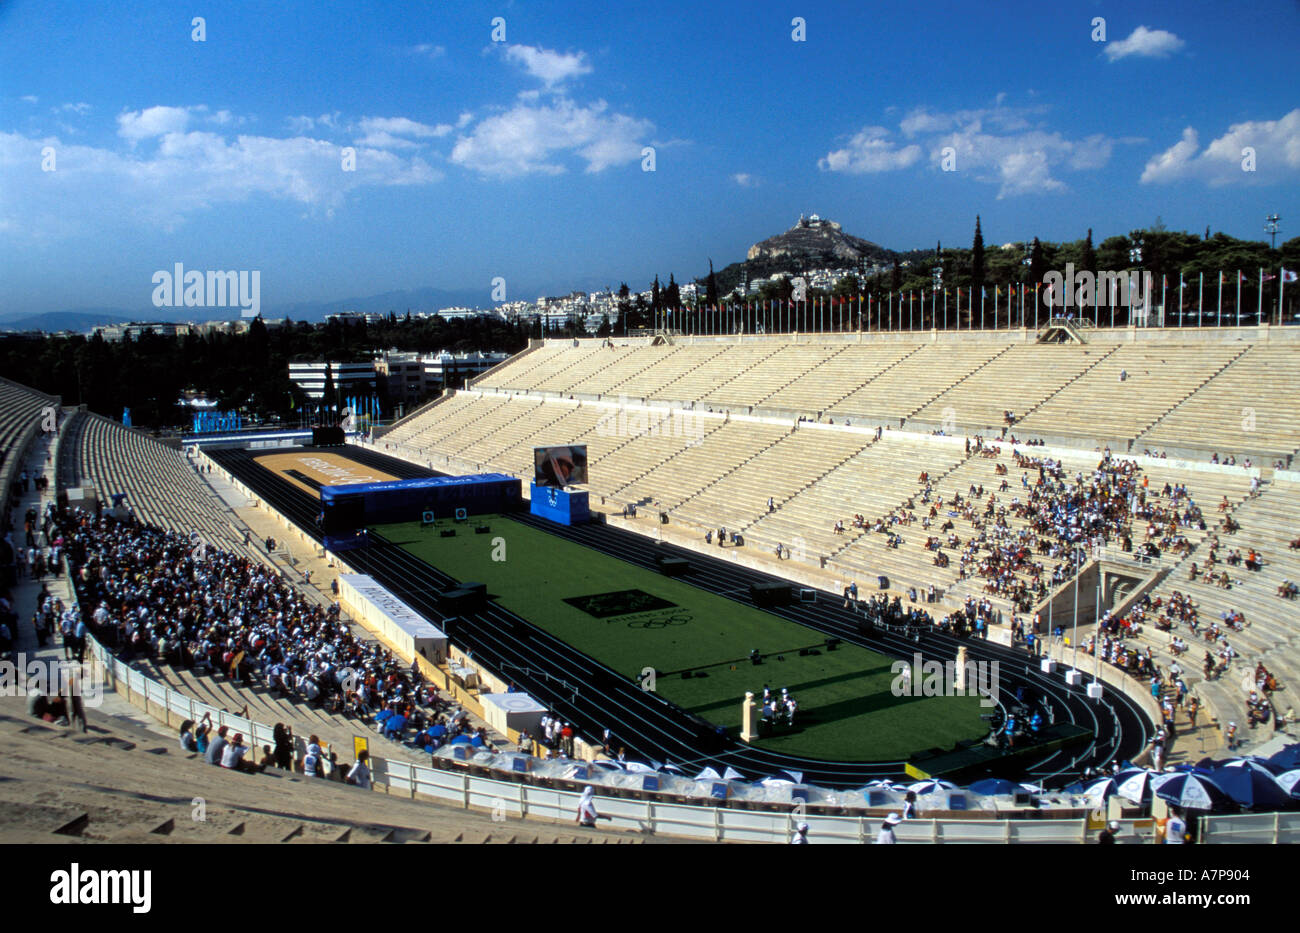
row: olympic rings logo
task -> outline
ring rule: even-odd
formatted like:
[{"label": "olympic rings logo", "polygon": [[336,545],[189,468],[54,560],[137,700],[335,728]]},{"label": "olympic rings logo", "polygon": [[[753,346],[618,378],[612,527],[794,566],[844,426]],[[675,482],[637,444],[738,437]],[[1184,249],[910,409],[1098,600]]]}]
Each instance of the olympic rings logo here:
[{"label": "olympic rings logo", "polygon": [[686,624],[693,620],[693,616],[687,612],[679,610],[661,616],[631,620],[627,623],[628,628],[637,629],[656,630],[671,626],[678,626]]}]

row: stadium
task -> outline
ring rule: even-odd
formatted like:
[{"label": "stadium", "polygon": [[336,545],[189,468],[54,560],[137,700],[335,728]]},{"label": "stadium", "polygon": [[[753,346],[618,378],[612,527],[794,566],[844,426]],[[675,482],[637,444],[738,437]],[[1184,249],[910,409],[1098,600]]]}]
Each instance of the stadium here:
[{"label": "stadium", "polygon": [[[62,596],[88,624],[83,678],[104,682],[103,704],[77,710],[102,741],[135,753],[206,714],[257,748],[276,740],[270,723],[293,728],[292,775],[315,766],[341,780],[357,750],[367,749],[378,809],[351,802],[342,823],[298,819],[288,832],[433,839],[401,806],[470,807],[438,818],[462,841],[553,835],[585,786],[597,789],[605,838],[785,840],[797,819],[825,838],[857,842],[887,813],[910,804],[923,816],[898,828],[899,839],[1081,841],[1095,821],[1116,818],[1137,839],[1162,815],[1161,789],[1173,780],[1204,796],[1198,829],[1204,841],[1232,841],[1258,812],[1272,834],[1292,832],[1287,801],[1215,775],[1255,772],[1285,779],[1297,660],[1285,583],[1300,576],[1294,549],[1297,435],[1289,404],[1298,358],[1291,328],[1091,328],[1062,343],[1054,322],[1038,330],[701,336],[666,330],[646,337],[544,340],[387,427],[206,433],[166,442],[7,381],[4,476],[12,513],[63,544],[66,572],[41,582],[9,573],[20,617],[41,614],[36,589]],[[98,534],[170,533],[181,557],[262,567],[315,610],[337,604],[353,653],[294,660],[295,628],[274,654],[253,631],[223,646],[141,644],[140,627],[97,615],[87,580],[148,569],[94,558]],[[104,840],[143,831],[89,791],[29,819],[33,771],[4,786],[11,825]],[[445,745],[410,731],[438,710],[478,726]],[[377,714],[398,674],[406,729]],[[11,743],[45,731],[9,709]],[[230,832],[279,831],[232,811]],[[358,686],[382,655],[374,694]],[[24,623],[14,647],[40,650]],[[1268,719],[1254,722],[1260,694],[1272,700]],[[1247,565],[1209,555],[1250,551]]]},{"label": "stadium", "polygon": [[[923,924],[1013,898],[1023,914],[1115,904],[1240,905],[1259,891],[1289,908],[1283,861],[1241,847],[1300,843],[1300,420],[1300,110],[1292,72],[1300,5],[798,3],[460,4],[226,0],[207,11],[171,1],[0,0],[0,283],[0,844],[25,845],[12,876],[24,907],[193,915],[197,903],[271,922],[383,922],[491,893],[477,915],[550,908],[557,888],[584,908],[633,897],[675,906],[682,882],[768,912],[784,860],[750,870],[744,845],[927,846],[925,868],[888,889]],[[655,884],[632,858],[582,865],[582,846],[726,846],[740,883],[675,857]],[[997,875],[950,845],[1069,845],[1059,863],[1018,858]],[[870,868],[901,875],[919,853],[870,848]],[[560,858],[496,860],[489,845],[548,845]],[[805,901],[828,875],[781,874]]]}]

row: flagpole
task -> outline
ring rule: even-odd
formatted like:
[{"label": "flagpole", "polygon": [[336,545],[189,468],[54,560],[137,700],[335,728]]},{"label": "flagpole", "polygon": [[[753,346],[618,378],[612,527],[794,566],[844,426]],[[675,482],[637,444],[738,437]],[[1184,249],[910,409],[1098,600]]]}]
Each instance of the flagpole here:
[{"label": "flagpole", "polygon": [[1222,327],[1222,296],[1223,274],[1221,269],[1218,279],[1218,292],[1216,316],[1216,327]]},{"label": "flagpole", "polygon": [[1259,275],[1259,286],[1257,302],[1257,321],[1261,324],[1263,323],[1262,316],[1263,279],[1263,268],[1260,266]]},{"label": "flagpole", "polygon": [[1281,325],[1283,321],[1284,293],[1285,279],[1286,271],[1284,266],[1280,267],[1279,278],[1279,309],[1278,324]]},{"label": "flagpole", "polygon": [[1202,326],[1203,318],[1203,271],[1198,273],[1198,327]]},{"label": "flagpole", "polygon": [[1235,305],[1236,317],[1236,323],[1239,327],[1241,323],[1240,303],[1241,301],[1241,286],[1242,276],[1240,270],[1236,269],[1236,301]]},{"label": "flagpole", "polygon": [[985,305],[986,289],[981,285],[981,321],[980,328],[982,332],[985,328]]}]

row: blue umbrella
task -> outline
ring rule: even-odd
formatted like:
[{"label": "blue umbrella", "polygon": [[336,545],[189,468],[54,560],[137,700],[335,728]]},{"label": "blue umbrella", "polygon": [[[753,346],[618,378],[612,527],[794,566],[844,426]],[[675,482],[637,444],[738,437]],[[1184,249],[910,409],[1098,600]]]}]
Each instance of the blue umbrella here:
[{"label": "blue umbrella", "polygon": [[969,785],[968,790],[973,793],[986,796],[1012,795],[1020,789],[1018,784],[1010,781],[998,778],[991,778],[981,780]]},{"label": "blue umbrella", "polygon": [[1300,768],[1300,743],[1287,745],[1280,751],[1269,757],[1268,761],[1287,770]]},{"label": "blue umbrella", "polygon": [[1214,773],[1213,781],[1235,801],[1246,808],[1261,810],[1279,809],[1294,804],[1292,798],[1269,771],[1259,767],[1241,766],[1235,767],[1225,766]]},{"label": "blue umbrella", "polygon": [[1300,798],[1300,769],[1293,769],[1276,776],[1277,783],[1293,797]]},{"label": "blue umbrella", "polygon": [[472,744],[472,740],[469,736],[463,735],[459,735],[451,740],[449,744],[455,745],[456,744]]},{"label": "blue umbrella", "polygon": [[1174,774],[1160,781],[1155,785],[1154,792],[1157,797],[1179,806],[1189,809],[1206,811],[1223,808],[1231,802],[1231,798],[1210,778],[1188,772]]},{"label": "blue umbrella", "polygon": [[924,796],[946,790],[950,790],[957,789],[955,785],[949,782],[941,780],[925,780],[909,785],[907,789],[917,794],[917,796]]},{"label": "blue umbrella", "polygon": [[1141,804],[1146,800],[1150,800],[1151,788],[1151,779],[1159,773],[1144,769],[1131,769],[1117,773],[1114,778],[1116,785],[1116,794],[1136,804]]},{"label": "blue umbrella", "polygon": [[1287,769],[1271,762],[1267,759],[1252,756],[1237,758],[1223,763],[1222,768],[1239,769],[1244,768],[1261,772],[1270,776],[1274,776],[1283,772]]},{"label": "blue umbrella", "polygon": [[1079,784],[1079,791],[1069,791],[1088,797],[1100,798],[1103,802],[1118,792],[1118,785],[1115,779],[1110,777],[1096,779],[1087,785]]}]

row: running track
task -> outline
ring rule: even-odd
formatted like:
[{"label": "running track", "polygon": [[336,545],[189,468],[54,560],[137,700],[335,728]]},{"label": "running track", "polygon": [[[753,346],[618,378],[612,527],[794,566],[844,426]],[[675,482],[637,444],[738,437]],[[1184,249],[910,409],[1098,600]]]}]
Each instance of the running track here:
[{"label": "running track", "polygon": [[[720,770],[730,765],[751,781],[781,770],[801,771],[806,782],[828,787],[857,787],[872,779],[904,779],[904,761],[835,762],[777,753],[736,741],[714,739],[712,727],[593,660],[516,615],[489,601],[478,613],[459,616],[447,634],[479,662],[553,710],[593,740],[607,727],[630,756],[675,763],[688,772],[709,764]],[[1013,702],[1018,686],[1039,697],[1046,721],[1075,723],[1095,733],[1090,746],[1051,753],[1011,777],[1057,788],[1074,780],[1084,768],[1134,757],[1151,739],[1152,724],[1136,703],[1109,687],[1101,701],[1088,699],[1082,688],[1069,688],[1060,675],[1044,676],[1024,653],[977,639],[959,639],[936,632],[924,634],[921,645],[927,659],[954,659],[959,644],[966,644],[971,661],[1000,661],[1001,705]],[[657,573],[656,556],[686,556],[692,567],[686,582],[749,606],[748,585],[778,578],[599,523],[565,528],[523,513],[512,518]],[[446,629],[445,615],[436,608],[437,593],[456,581],[377,535],[370,546],[347,552],[346,561],[360,572],[370,575],[416,610]],[[320,502],[253,461],[267,450],[210,450],[208,455],[316,541],[322,537],[315,524]],[[859,634],[857,615],[842,606],[842,596],[818,591],[817,601],[769,610],[824,635],[861,645],[891,657],[910,660],[918,646],[901,635],[879,629],[868,635]],[[440,474],[352,444],[344,456],[403,479]]]}]

